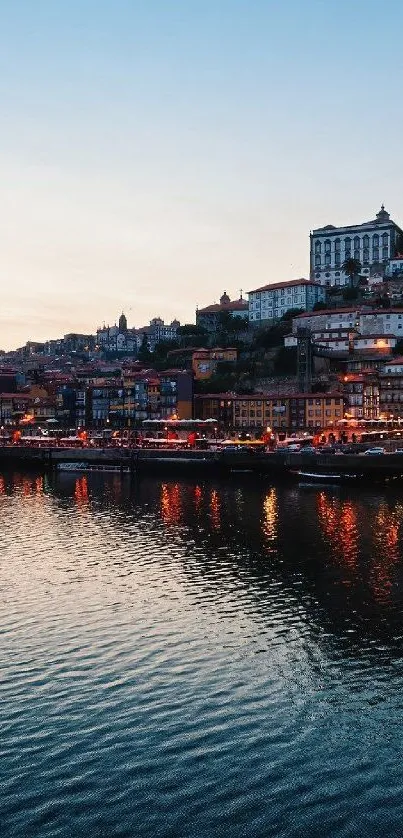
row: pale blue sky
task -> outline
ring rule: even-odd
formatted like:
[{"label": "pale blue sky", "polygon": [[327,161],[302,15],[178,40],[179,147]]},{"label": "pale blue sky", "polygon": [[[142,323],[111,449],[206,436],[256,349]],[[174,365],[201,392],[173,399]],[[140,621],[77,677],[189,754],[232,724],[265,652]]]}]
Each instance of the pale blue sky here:
[{"label": "pale blue sky", "polygon": [[262,284],[308,274],[310,228],[328,223],[354,223],[374,216],[382,200],[397,222],[403,223],[402,118],[401,106],[403,2],[396,0],[383,4],[370,0],[148,0],[4,0],[0,5],[0,105],[2,114],[0,140],[0,246],[2,298],[0,313],[0,346],[13,347],[31,339],[55,337],[72,330],[93,331],[102,321],[113,322],[123,307],[131,325],[142,325],[155,315],[192,321],[196,304],[206,305],[219,297],[224,287],[232,296]]}]

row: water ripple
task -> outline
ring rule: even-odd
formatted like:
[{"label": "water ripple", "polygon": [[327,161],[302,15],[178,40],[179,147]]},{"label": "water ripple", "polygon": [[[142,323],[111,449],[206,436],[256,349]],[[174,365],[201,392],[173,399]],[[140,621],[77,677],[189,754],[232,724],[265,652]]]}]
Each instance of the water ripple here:
[{"label": "water ripple", "polygon": [[99,838],[115,836],[146,838],[212,838],[329,836],[340,838],[401,834],[403,787],[401,728],[403,712],[401,524],[403,508],[399,495],[274,486],[145,480],[138,484],[110,476],[44,478],[4,473],[0,493],[0,616],[1,834],[9,838]]}]

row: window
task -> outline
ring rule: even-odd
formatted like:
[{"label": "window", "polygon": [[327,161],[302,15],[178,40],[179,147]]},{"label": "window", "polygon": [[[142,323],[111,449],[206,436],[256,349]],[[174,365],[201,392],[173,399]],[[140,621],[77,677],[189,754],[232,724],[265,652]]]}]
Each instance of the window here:
[{"label": "window", "polygon": [[325,254],[328,253],[330,253],[331,249],[331,242],[328,238],[327,240],[325,240],[324,246],[325,250]]},{"label": "window", "polygon": [[341,245],[340,239],[339,238],[335,240],[335,251],[336,253],[340,253]]},{"label": "window", "polygon": [[346,259],[351,257],[351,239],[350,237],[346,237],[344,241],[345,249],[345,257]]},{"label": "window", "polygon": [[378,234],[374,234],[372,238],[372,243],[373,247],[378,247],[379,245],[379,236]]},{"label": "window", "polygon": [[388,235],[385,231],[382,236],[382,244],[383,246],[387,246],[388,244]]},{"label": "window", "polygon": [[321,243],[320,241],[316,241],[315,244],[315,252],[316,254],[320,254],[321,252]]}]

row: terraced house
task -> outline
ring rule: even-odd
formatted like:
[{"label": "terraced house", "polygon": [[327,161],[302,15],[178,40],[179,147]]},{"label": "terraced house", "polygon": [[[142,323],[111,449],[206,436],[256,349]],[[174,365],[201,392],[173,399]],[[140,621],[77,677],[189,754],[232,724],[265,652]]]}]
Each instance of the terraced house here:
[{"label": "terraced house", "polygon": [[281,396],[277,394],[262,394],[240,395],[229,393],[195,395],[195,418],[218,420],[221,426],[228,430],[261,431],[269,427],[275,431],[294,432],[302,430],[314,431],[334,427],[344,416],[343,397],[340,393],[297,394],[293,393]]}]

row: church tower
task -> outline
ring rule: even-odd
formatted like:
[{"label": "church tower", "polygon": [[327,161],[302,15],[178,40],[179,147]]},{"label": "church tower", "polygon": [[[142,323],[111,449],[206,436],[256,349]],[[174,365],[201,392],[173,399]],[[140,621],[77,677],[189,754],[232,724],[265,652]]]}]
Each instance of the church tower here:
[{"label": "church tower", "polygon": [[120,316],[118,325],[120,334],[121,333],[125,333],[127,330],[127,319],[124,313],[122,312],[121,316]]}]

